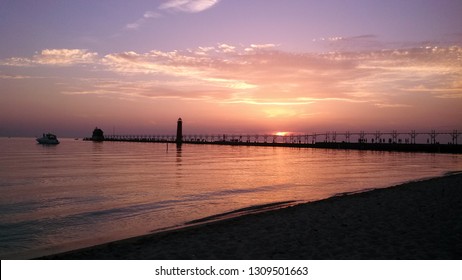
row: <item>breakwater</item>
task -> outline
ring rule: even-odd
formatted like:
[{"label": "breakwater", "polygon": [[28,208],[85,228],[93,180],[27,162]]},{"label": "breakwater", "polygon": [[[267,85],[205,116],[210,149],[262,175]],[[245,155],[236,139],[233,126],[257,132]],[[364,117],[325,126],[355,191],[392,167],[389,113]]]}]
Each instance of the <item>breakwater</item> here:
[{"label": "breakwater", "polygon": [[[261,135],[246,136],[230,135],[213,136],[187,135],[183,136],[182,144],[209,145],[257,146],[268,147],[318,148],[333,149],[368,150],[383,151],[414,152],[441,153],[447,153],[462,154],[462,145],[456,141],[446,144],[442,144],[436,140],[436,136],[440,134],[435,133],[433,138],[429,138],[428,143],[415,143],[415,139],[409,138],[402,139],[397,137],[388,139],[376,138],[369,139],[359,137],[356,142],[340,141],[334,141],[332,138],[326,139],[326,134],[291,136]],[[104,137],[103,141],[122,142],[140,142],[165,143],[178,144],[177,140],[175,136],[163,135],[109,135]],[[324,138],[324,141],[316,141],[316,139],[321,139]],[[452,138],[457,141],[457,136]],[[91,138],[87,138],[83,140],[91,140]]]}]

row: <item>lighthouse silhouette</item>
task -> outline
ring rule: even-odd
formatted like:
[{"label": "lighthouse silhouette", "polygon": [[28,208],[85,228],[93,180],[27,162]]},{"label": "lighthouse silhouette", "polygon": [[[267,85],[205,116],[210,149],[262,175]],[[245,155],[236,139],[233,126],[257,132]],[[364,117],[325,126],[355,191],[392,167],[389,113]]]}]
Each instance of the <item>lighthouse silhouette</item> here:
[{"label": "lighthouse silhouette", "polygon": [[182,133],[182,120],[180,117],[177,122],[177,126],[176,143],[177,145],[181,145],[182,143],[183,134]]}]

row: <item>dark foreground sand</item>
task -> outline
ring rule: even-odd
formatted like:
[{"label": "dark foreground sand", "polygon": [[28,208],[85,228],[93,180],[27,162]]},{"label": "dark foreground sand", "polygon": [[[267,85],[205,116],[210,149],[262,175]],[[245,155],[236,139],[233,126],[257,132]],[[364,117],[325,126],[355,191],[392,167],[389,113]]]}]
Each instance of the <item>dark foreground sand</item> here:
[{"label": "dark foreground sand", "polygon": [[448,176],[350,195],[337,196],[324,200],[277,210],[221,221],[109,243],[93,247],[46,257],[46,259],[462,259],[462,174],[453,174]]}]

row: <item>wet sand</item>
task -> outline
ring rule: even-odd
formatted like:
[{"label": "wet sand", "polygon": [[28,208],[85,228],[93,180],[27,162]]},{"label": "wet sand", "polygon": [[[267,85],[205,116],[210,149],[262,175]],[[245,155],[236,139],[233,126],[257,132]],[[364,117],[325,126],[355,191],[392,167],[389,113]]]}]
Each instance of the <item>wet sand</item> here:
[{"label": "wet sand", "polygon": [[354,194],[340,195],[323,200],[260,213],[253,214],[142,236],[49,256],[44,259],[218,259],[406,259],[462,259],[462,174],[458,173],[422,181],[408,183],[384,189],[380,189]]}]

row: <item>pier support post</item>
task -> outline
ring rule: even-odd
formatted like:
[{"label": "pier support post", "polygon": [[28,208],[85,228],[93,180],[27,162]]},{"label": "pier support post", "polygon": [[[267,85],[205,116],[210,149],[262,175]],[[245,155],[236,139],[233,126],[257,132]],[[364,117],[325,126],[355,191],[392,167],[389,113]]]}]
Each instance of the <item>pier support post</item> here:
[{"label": "pier support post", "polygon": [[430,136],[431,138],[431,144],[436,144],[436,135],[437,135],[435,131],[436,130],[431,130]]},{"label": "pier support post", "polygon": [[392,132],[393,144],[397,143],[398,134],[396,130],[393,130]]},{"label": "pier support post", "polygon": [[375,142],[377,143],[381,143],[381,135],[380,131],[376,131],[375,134]]},{"label": "pier support post", "polygon": [[417,134],[414,129],[413,131],[412,129],[411,134],[411,143],[414,144],[416,143],[416,136]]},{"label": "pier support post", "polygon": [[451,132],[452,140],[452,144],[453,144],[457,145],[458,143],[457,138],[458,140],[458,134],[457,130],[453,130],[452,134]]}]

